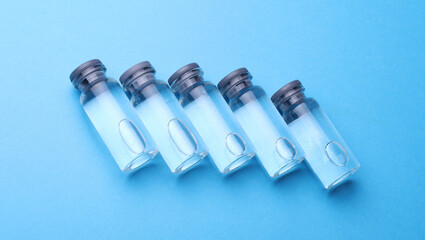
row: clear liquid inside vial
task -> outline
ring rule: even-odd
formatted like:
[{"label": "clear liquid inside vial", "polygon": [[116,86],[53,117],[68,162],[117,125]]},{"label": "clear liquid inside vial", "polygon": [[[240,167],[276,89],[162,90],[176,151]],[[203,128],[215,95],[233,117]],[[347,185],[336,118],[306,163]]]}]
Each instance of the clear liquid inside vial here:
[{"label": "clear liquid inside vial", "polygon": [[265,102],[269,100],[262,98],[258,99],[250,92],[248,92],[243,95],[253,95],[244,97],[250,97],[254,100],[245,103],[234,111],[235,115],[257,150],[257,155],[261,163],[271,177],[276,177],[289,171],[304,160],[304,153],[301,148],[297,149],[295,145],[290,139],[294,139],[289,133],[287,129],[286,124],[271,102]]},{"label": "clear liquid inside vial", "polygon": [[223,173],[227,173],[237,168],[253,157],[255,153],[248,139],[240,126],[234,119],[233,114],[218,91],[212,90],[208,92],[202,87],[198,87],[195,91],[200,91],[199,96],[185,106],[185,110],[207,145],[211,156],[219,170]]},{"label": "clear liquid inside vial", "polygon": [[154,142],[146,135],[146,130],[138,118],[117,82],[101,82],[94,86],[91,93],[81,95],[81,102],[84,109],[117,163],[121,170],[127,172],[134,170],[141,166],[154,157],[157,153],[156,147],[148,144]]},{"label": "clear liquid inside vial", "polygon": [[152,85],[145,88],[141,94],[146,92],[147,98],[139,102],[134,102],[135,109],[157,143],[159,151],[172,172],[179,173],[186,170],[197,163],[207,155],[208,151],[201,138],[188,118],[180,104],[165,84]]},{"label": "clear liquid inside vial", "polygon": [[[311,109],[307,111],[308,113],[302,115],[289,124],[290,127],[294,134],[306,153],[306,160],[324,186],[329,189],[344,181],[351,175],[358,170],[360,166],[347,146],[344,141],[320,107],[313,103]],[[297,107],[298,110],[307,109],[307,105],[304,103]]]}]

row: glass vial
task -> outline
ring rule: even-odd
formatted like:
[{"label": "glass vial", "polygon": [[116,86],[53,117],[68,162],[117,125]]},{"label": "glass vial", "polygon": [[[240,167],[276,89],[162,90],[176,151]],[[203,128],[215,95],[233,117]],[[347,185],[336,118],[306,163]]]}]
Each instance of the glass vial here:
[{"label": "glass vial", "polygon": [[235,118],[232,112],[215,85],[209,82],[204,81],[202,71],[198,64],[192,63],[183,67],[176,72],[169,78],[168,82],[177,98],[185,110],[194,125],[205,141],[209,149],[209,153],[220,172],[227,173],[236,169],[252,158],[255,154],[255,150],[245,133]]},{"label": "glass vial", "polygon": [[234,113],[239,122],[256,148],[256,153],[261,163],[271,177],[276,177],[286,173],[304,160],[305,157],[304,152],[298,143],[292,135],[288,127],[263,89],[258,86],[253,86],[252,81],[252,76],[246,68],[240,68],[227,75],[218,83],[218,88]]},{"label": "glass vial", "polygon": [[318,103],[312,98],[306,98],[304,94],[304,88],[300,81],[296,80],[289,83],[276,92],[272,97],[272,101],[279,111],[306,153],[306,160],[314,172],[327,190],[342,182],[359,169],[360,165],[345,142]]},{"label": "glass vial", "polygon": [[99,134],[122,171],[127,172],[133,171],[154,157],[158,153],[156,145],[145,127],[138,117],[118,82],[113,79],[106,76],[106,69],[100,60],[96,59],[84,63],[75,69],[70,75],[70,79],[75,88],[81,91],[80,101],[85,111]]},{"label": "glass vial", "polygon": [[164,82],[156,79],[155,74],[155,70],[149,62],[145,61],[135,65],[122,74],[120,80],[136,111],[147,127],[158,146],[160,153],[173,173],[179,173],[189,168],[197,163],[207,155],[208,151],[202,139],[189,119],[168,85]]}]

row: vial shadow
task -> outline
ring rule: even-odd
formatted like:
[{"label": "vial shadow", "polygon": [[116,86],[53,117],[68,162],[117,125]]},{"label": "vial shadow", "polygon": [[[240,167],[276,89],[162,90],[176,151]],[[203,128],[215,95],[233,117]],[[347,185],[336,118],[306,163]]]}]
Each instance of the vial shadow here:
[{"label": "vial shadow", "polygon": [[360,184],[356,181],[353,179],[348,179],[348,180],[344,182],[332,189],[327,192],[328,199],[332,201],[343,201],[344,203],[347,201],[355,199],[358,195],[360,188]]},{"label": "vial shadow", "polygon": [[273,179],[273,185],[284,185],[290,183],[288,182],[296,181],[296,178],[303,175],[303,171],[305,170],[298,168],[292,170],[291,171],[286,173],[283,175]]},{"label": "vial shadow", "polygon": [[134,186],[138,188],[143,187],[143,183],[149,184],[150,182],[154,181],[158,178],[159,178],[168,173],[165,173],[167,169],[165,169],[163,165],[162,167],[161,161],[163,161],[162,156],[159,154],[156,156],[148,162],[146,164],[135,171],[128,174],[126,181],[130,186]]},{"label": "vial shadow", "polygon": [[[158,170],[159,166],[158,166],[159,164],[155,162],[149,162],[142,166],[134,172],[130,173],[129,174],[127,178],[131,181],[139,181],[141,178],[150,177],[149,175],[153,175],[153,171]],[[154,159],[150,160],[152,161],[156,160]]]},{"label": "vial shadow", "polygon": [[312,179],[310,170],[308,168],[305,164],[306,163],[300,163],[293,169],[289,172],[275,179],[273,179],[273,187],[279,190],[279,191],[283,189],[286,191],[293,190],[299,187],[299,185],[304,184],[309,184],[305,182],[310,180],[308,179]]},{"label": "vial shadow", "polygon": [[255,156],[247,162],[238,168],[231,172],[223,176],[223,181],[224,183],[245,182],[245,180],[250,179],[256,176],[256,175],[263,174],[260,170],[261,167],[258,162],[258,158]]},{"label": "vial shadow", "polygon": [[188,182],[190,182],[209,175],[212,171],[213,170],[211,165],[208,160],[209,160],[208,157],[203,158],[205,159],[200,160],[197,164],[193,166],[189,169],[177,175],[177,181],[181,183]]}]

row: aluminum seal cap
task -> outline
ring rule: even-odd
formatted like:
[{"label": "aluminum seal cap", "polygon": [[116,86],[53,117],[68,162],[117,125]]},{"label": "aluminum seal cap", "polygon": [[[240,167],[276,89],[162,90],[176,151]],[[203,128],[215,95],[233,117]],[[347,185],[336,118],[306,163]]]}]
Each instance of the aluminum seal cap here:
[{"label": "aluminum seal cap", "polygon": [[235,97],[244,90],[251,87],[252,85],[251,79],[253,78],[249,71],[245,68],[240,68],[230,73],[221,80],[218,85],[218,88],[227,102],[228,102]]},{"label": "aluminum seal cap", "polygon": [[105,74],[106,70],[106,68],[103,64],[99,59],[94,59],[86,62],[77,67],[70,75],[70,80],[76,89],[80,89],[82,91],[93,85],[99,81],[105,80],[106,78]]}]

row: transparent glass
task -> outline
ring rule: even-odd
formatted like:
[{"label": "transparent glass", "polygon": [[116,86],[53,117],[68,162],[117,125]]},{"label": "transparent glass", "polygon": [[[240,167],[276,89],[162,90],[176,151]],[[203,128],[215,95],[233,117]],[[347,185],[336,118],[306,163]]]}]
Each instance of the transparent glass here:
[{"label": "transparent glass", "polygon": [[194,125],[203,138],[209,149],[209,153],[220,172],[227,173],[236,169],[252,158],[255,154],[255,149],[244,131],[235,118],[232,112],[220,93],[216,86],[208,82],[199,82],[186,94],[180,98],[180,102]]},{"label": "transparent glass", "polygon": [[156,80],[139,92],[133,95],[131,99],[132,103],[140,117],[148,128],[152,136],[158,145],[158,148],[162,156],[173,173],[179,173],[189,168],[197,163],[208,154],[208,149],[197,131],[189,119],[175,96],[167,84],[161,81]]},{"label": "transparent glass", "polygon": [[239,122],[256,148],[256,153],[261,163],[267,172],[271,177],[276,177],[288,172],[304,160],[305,156],[304,152],[299,144],[290,132],[288,127],[275,107],[264,91],[261,87],[256,86],[248,89],[240,94],[236,97],[230,100],[229,104]]},{"label": "transparent glass", "polygon": [[285,121],[287,122],[292,132],[303,148],[306,153],[306,160],[314,172],[327,190],[341,183],[359,169],[360,165],[345,142],[328,117],[315,100],[310,97],[298,104],[294,105],[288,110],[284,116]]},{"label": "transparent glass", "polygon": [[127,172],[133,171],[144,164],[155,156],[158,153],[156,145],[144,125],[140,120],[119,84],[114,80],[109,77],[107,81],[98,82],[87,91],[81,94],[80,101],[85,111],[114,158],[116,162],[122,171]]}]

